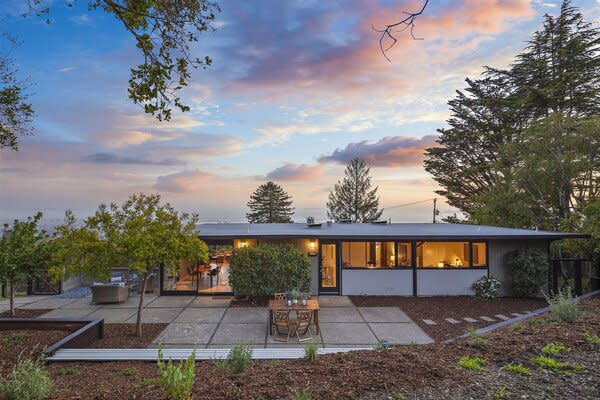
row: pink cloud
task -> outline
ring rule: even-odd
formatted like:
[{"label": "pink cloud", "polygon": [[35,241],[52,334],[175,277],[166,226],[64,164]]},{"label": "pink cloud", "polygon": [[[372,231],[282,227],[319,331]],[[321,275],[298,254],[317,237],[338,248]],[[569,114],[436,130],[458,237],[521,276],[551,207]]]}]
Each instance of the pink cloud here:
[{"label": "pink cloud", "polygon": [[267,172],[266,178],[271,180],[288,181],[296,181],[311,180],[319,178],[322,174],[322,168],[319,166],[313,166],[306,164],[287,163],[279,167],[268,173]]}]

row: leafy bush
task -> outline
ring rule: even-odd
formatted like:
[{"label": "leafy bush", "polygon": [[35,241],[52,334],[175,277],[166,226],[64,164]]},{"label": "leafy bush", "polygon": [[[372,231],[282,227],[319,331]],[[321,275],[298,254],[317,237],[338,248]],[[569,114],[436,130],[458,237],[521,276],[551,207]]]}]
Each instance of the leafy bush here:
[{"label": "leafy bush", "polygon": [[7,377],[0,377],[0,395],[9,400],[42,400],[53,392],[53,382],[44,369],[42,359],[38,359],[34,360],[30,359],[19,359]]},{"label": "leafy bush", "polygon": [[277,292],[285,292],[293,288],[298,288],[302,291],[309,291],[311,279],[311,265],[308,256],[291,244],[281,244],[263,243],[252,247],[237,249],[231,258],[229,281],[236,295],[259,296],[270,296]]},{"label": "leafy bush", "polygon": [[317,360],[318,358],[318,344],[314,343],[310,343],[305,346],[305,354],[304,358],[307,360],[312,362]]},{"label": "leafy bush", "polygon": [[467,341],[467,346],[481,350],[486,350],[489,345],[489,338],[484,334],[478,333],[475,328],[470,328],[466,331],[469,338]]},{"label": "leafy bush", "polygon": [[486,360],[478,356],[472,357],[464,356],[460,358],[458,365],[462,368],[471,371],[483,371],[485,366],[487,362]]},{"label": "leafy bush", "polygon": [[498,294],[498,290],[501,285],[500,281],[493,275],[486,275],[476,281],[473,285],[476,291],[476,296],[486,299],[491,299],[496,298]]},{"label": "leafy bush", "polygon": [[159,347],[157,364],[158,370],[158,383],[161,387],[165,396],[170,400],[187,400],[191,399],[193,386],[195,379],[195,368],[196,364],[195,355],[195,349],[186,361],[177,366],[174,365],[171,359],[165,363],[163,360],[163,352]]},{"label": "leafy bush", "polygon": [[547,275],[549,266],[547,254],[540,250],[536,249],[523,249],[516,250],[508,254],[507,259],[507,264],[511,272],[512,280],[511,288],[513,295],[524,297],[534,297],[540,295],[540,290],[547,280]]},{"label": "leafy bush", "polygon": [[600,336],[584,331],[583,334],[586,343],[593,345],[600,345]]},{"label": "leafy bush", "polygon": [[516,373],[525,376],[530,376],[531,374],[531,369],[522,365],[523,364],[508,364],[502,369],[509,372],[511,372]]},{"label": "leafy bush", "polygon": [[552,355],[557,354],[563,352],[568,352],[571,350],[568,348],[563,344],[559,342],[553,342],[544,346],[541,350],[542,353],[548,355]]},{"label": "leafy bush", "polygon": [[229,370],[234,373],[240,373],[245,371],[251,366],[252,362],[252,348],[241,343],[235,345],[230,351],[226,359],[218,361],[215,365],[220,368],[225,368]]},{"label": "leafy bush", "polygon": [[571,296],[571,291],[568,287],[566,291],[560,291],[555,295],[550,297],[546,296],[546,300],[548,303],[552,314],[564,322],[568,323],[572,323],[579,317],[580,313],[577,300]]}]

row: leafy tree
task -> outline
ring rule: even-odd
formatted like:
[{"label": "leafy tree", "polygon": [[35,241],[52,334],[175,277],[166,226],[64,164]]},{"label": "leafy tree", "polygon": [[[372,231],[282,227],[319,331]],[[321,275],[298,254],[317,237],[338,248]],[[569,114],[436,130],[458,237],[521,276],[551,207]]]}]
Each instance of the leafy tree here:
[{"label": "leafy tree", "polygon": [[[215,13],[221,12],[217,2],[208,0],[172,0],[168,1],[146,0],[64,0],[69,8],[79,1],[87,3],[89,10],[99,9],[115,17],[135,40],[136,48],[140,51],[144,61],[136,67],[132,68],[128,92],[129,98],[136,104],[143,106],[145,112],[153,115],[159,120],[170,120],[173,106],[183,111],[189,111],[189,106],[185,105],[177,93],[188,84],[191,75],[189,69],[210,67],[212,61],[209,56],[199,57],[193,56],[191,46],[198,41],[201,33],[214,28],[212,24],[215,19]],[[28,0],[29,14],[43,16],[50,23],[50,10],[45,0]]]},{"label": "leafy tree", "polygon": [[347,220],[354,222],[367,222],[376,220],[380,218],[383,212],[379,207],[379,198],[377,194],[378,187],[372,188],[371,182],[370,169],[363,160],[357,158],[352,160],[347,164],[343,180],[336,183],[332,192],[330,192],[327,204],[327,209],[328,217],[336,221]]},{"label": "leafy tree", "polygon": [[0,149],[7,147],[14,150],[18,150],[18,137],[28,135],[32,133],[30,123],[33,116],[33,110],[31,105],[27,101],[26,84],[17,78],[17,71],[11,56],[11,52],[16,44],[15,39],[7,34],[1,34],[0,39],[1,43],[7,45],[0,50]]},{"label": "leafy tree", "polygon": [[579,11],[564,0],[559,17],[546,16],[542,29],[534,34],[525,49],[507,71],[488,68],[480,80],[467,80],[467,89],[449,102],[453,114],[449,121],[449,129],[440,129],[439,146],[427,150],[426,169],[442,187],[438,192],[448,198],[449,204],[462,210],[471,222],[520,227],[537,226],[548,229],[558,229],[568,223],[573,212],[580,213],[587,203],[598,195],[599,180],[598,171],[600,96],[600,32],[585,20]]},{"label": "leafy tree", "polygon": [[14,303],[15,287],[20,284],[26,283],[32,279],[47,271],[47,263],[51,249],[47,242],[48,236],[46,232],[39,229],[38,225],[42,217],[42,213],[38,212],[34,217],[30,217],[24,221],[14,220],[12,226],[5,224],[0,242],[0,281],[6,283],[9,289],[10,305],[10,312],[11,316],[15,315]]},{"label": "leafy tree", "polygon": [[195,230],[198,216],[177,212],[170,204],[161,202],[160,194],[148,195],[142,193],[132,195],[121,207],[113,203],[108,206],[101,204],[95,214],[86,220],[83,227],[76,228],[72,213],[67,212],[67,223],[58,229],[60,243],[54,265],[60,266],[54,270],[60,274],[63,267],[66,274],[83,273],[91,276],[108,277],[114,266],[125,266],[130,270],[141,275],[142,281],[137,312],[136,335],[142,336],[142,318],[144,295],[148,278],[157,265],[164,264],[168,268],[177,269],[180,259],[199,260],[206,260],[208,253],[207,245],[199,239]]},{"label": "leafy tree", "polygon": [[519,297],[532,297],[539,296],[543,285],[547,280],[547,275],[549,267],[548,256],[544,251],[533,248],[528,248],[513,251],[507,255],[507,264],[511,272],[511,284],[512,294]]},{"label": "leafy tree", "polygon": [[270,181],[265,184],[260,185],[251,195],[250,200],[247,204],[251,211],[245,215],[247,219],[250,223],[289,223],[293,222],[291,217],[294,213],[294,209],[292,206],[292,198],[284,191],[282,187]]}]

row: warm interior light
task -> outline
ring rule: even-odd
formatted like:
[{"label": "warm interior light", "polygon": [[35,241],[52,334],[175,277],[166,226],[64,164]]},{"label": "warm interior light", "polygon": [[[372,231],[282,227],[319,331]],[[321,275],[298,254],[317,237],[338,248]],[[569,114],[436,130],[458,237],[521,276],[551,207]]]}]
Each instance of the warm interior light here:
[{"label": "warm interior light", "polygon": [[245,240],[241,240],[240,243],[240,248],[246,248],[247,246],[247,242]]},{"label": "warm interior light", "polygon": [[437,266],[439,267],[437,268],[444,268],[444,262],[438,262]]},{"label": "warm interior light", "polygon": [[309,243],[309,248],[312,250],[314,250],[316,246],[316,244],[314,240],[310,240]]}]

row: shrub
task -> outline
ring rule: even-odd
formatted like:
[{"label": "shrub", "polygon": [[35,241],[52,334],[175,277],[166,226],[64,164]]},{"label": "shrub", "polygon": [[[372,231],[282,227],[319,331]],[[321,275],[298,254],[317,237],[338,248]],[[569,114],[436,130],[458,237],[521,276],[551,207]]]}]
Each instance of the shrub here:
[{"label": "shrub", "polygon": [[579,317],[580,313],[577,300],[572,297],[570,288],[567,287],[566,291],[560,291],[556,294],[550,297],[546,296],[546,300],[548,303],[552,314],[564,322],[568,323],[572,323]]},{"label": "shrub", "polygon": [[536,249],[523,249],[516,250],[508,254],[507,259],[507,264],[511,272],[512,280],[511,288],[513,296],[532,297],[538,296],[542,287],[546,283],[549,265],[547,255],[543,251]]},{"label": "shrub", "polygon": [[314,343],[310,343],[305,346],[305,354],[304,358],[309,361],[313,362],[317,360],[318,358],[318,344]]},{"label": "shrub", "polygon": [[134,368],[125,368],[122,370],[122,374],[127,377],[132,377],[137,375],[137,370]]},{"label": "shrub", "polygon": [[310,392],[306,389],[295,389],[292,394],[291,400],[312,400],[312,396]]},{"label": "shrub", "polygon": [[292,245],[288,244],[278,244],[264,243],[251,247],[237,249],[231,258],[229,281],[236,295],[259,296],[270,296],[277,292],[285,292],[293,288],[298,288],[302,291],[309,291],[311,279],[311,264],[307,255]]},{"label": "shrub", "polygon": [[583,334],[586,343],[593,345],[600,345],[600,336],[584,331]]},{"label": "shrub", "polygon": [[536,365],[540,367],[545,369],[549,369],[555,371],[562,371],[568,368],[567,364],[558,361],[552,358],[541,355],[536,356],[530,358],[531,362]]},{"label": "shrub", "polygon": [[222,360],[215,366],[228,369],[234,373],[240,373],[245,371],[251,366],[252,362],[252,348],[241,343],[235,345],[230,351],[226,359]]},{"label": "shrub", "polygon": [[509,372],[511,372],[516,373],[525,376],[530,376],[531,374],[531,369],[522,365],[523,364],[508,364],[502,369]]},{"label": "shrub", "polygon": [[195,368],[196,364],[195,355],[195,349],[185,362],[181,362],[179,366],[175,366],[170,358],[166,363],[163,360],[163,352],[159,347],[157,364],[158,370],[158,383],[161,387],[166,398],[170,400],[187,400],[191,399],[192,391],[195,379]]},{"label": "shrub", "polygon": [[0,395],[9,400],[41,400],[48,396],[53,390],[53,382],[44,369],[42,359],[38,359],[34,360],[30,359],[19,359],[7,377],[0,377]]},{"label": "shrub", "polygon": [[476,296],[486,299],[491,299],[496,298],[498,294],[498,290],[501,286],[500,282],[497,278],[492,275],[484,276],[476,281],[473,285],[476,291]]},{"label": "shrub", "polygon": [[524,325],[522,324],[523,323],[517,322],[513,324],[512,328],[515,332],[520,333],[522,333],[524,330]]},{"label": "shrub", "polygon": [[542,353],[548,355],[554,355],[563,352],[568,352],[571,350],[568,348],[563,344],[559,342],[553,342],[544,346],[541,350]]},{"label": "shrub", "polygon": [[486,350],[489,345],[489,338],[484,334],[478,333],[475,328],[470,328],[466,331],[469,338],[467,341],[467,346],[481,350]]},{"label": "shrub", "polygon": [[464,356],[460,358],[458,365],[462,368],[471,371],[483,371],[486,364],[486,360],[478,356],[474,357]]}]

